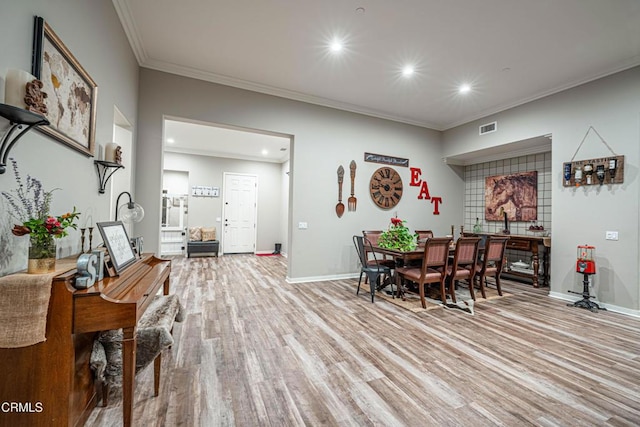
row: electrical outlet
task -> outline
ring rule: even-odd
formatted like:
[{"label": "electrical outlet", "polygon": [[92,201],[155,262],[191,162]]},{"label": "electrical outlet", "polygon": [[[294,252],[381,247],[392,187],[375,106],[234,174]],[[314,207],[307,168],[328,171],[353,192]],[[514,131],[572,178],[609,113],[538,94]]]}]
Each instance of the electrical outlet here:
[{"label": "electrical outlet", "polygon": [[619,240],[617,231],[606,231],[606,237],[605,235],[606,240],[612,240],[616,241]]},{"label": "electrical outlet", "polygon": [[307,229],[308,227],[308,226],[307,222],[299,222],[298,227],[300,229]]}]

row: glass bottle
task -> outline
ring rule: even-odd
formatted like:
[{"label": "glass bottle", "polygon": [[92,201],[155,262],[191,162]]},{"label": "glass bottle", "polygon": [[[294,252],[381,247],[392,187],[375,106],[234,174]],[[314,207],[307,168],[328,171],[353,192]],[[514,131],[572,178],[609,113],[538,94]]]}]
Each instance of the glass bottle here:
[{"label": "glass bottle", "polygon": [[479,221],[479,218],[476,218],[476,221],[474,226],[473,227],[473,231],[474,233],[478,233],[482,232],[482,227]]}]

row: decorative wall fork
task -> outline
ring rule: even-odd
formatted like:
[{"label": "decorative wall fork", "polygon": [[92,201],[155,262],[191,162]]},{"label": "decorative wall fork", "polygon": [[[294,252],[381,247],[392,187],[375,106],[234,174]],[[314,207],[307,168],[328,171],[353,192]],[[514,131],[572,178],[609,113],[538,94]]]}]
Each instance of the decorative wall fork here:
[{"label": "decorative wall fork", "polygon": [[357,201],[356,197],[354,195],[354,186],[356,171],[356,164],[354,160],[353,159],[350,163],[351,190],[351,195],[348,199],[348,210],[351,211],[356,211]]}]

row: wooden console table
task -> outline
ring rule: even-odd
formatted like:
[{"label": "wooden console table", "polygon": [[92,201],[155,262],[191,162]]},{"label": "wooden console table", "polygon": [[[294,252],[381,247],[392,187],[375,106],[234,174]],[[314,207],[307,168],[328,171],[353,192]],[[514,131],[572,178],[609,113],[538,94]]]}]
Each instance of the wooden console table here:
[{"label": "wooden console table", "polygon": [[[528,274],[510,270],[509,271],[503,270],[503,274],[515,276],[524,278],[531,279],[535,288],[540,287],[539,279],[540,269],[540,251],[539,246],[544,244],[544,237],[540,236],[518,235],[508,235],[493,233],[464,233],[465,236],[509,236],[506,248],[516,250],[530,252],[532,255],[532,260],[533,274]],[[549,260],[547,255],[549,248],[546,248],[543,259],[543,279],[542,286],[549,286]]]},{"label": "wooden console table", "polygon": [[165,296],[169,291],[170,261],[156,258],[146,253],[119,276],[106,278],[88,289],[76,290],[73,286],[77,272],[74,268],[53,278],[47,318],[46,341],[26,347],[16,348],[0,348],[0,402],[15,402],[21,404],[20,410],[0,413],[0,426],[70,426],[83,425],[96,403],[94,379],[89,363],[93,342],[98,331],[123,328],[123,425],[129,427],[132,423],[136,342],[136,324],[162,285]]}]

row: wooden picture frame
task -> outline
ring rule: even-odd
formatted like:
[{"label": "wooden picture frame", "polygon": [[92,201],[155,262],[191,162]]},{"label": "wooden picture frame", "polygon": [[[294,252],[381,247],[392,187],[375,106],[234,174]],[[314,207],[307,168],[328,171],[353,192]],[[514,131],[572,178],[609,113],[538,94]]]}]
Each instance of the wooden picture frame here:
[{"label": "wooden picture frame", "polygon": [[97,86],[95,82],[42,17],[36,16],[34,20],[34,34],[32,60],[32,74],[43,83],[42,92],[47,93],[44,102],[47,108],[46,118],[50,121],[51,125],[38,127],[39,131],[90,157],[94,156],[97,97]]},{"label": "wooden picture frame", "polygon": [[485,220],[490,221],[500,221],[504,219],[504,213],[507,213],[507,217],[508,221],[512,221],[524,222],[537,220],[537,190],[538,182],[537,171],[530,171],[528,172],[516,173],[508,175],[490,176],[485,179]]},{"label": "wooden picture frame", "polygon": [[112,222],[102,222],[96,223],[108,252],[109,253],[110,261],[116,274],[118,274],[136,261],[137,257],[122,221],[114,221]]}]

